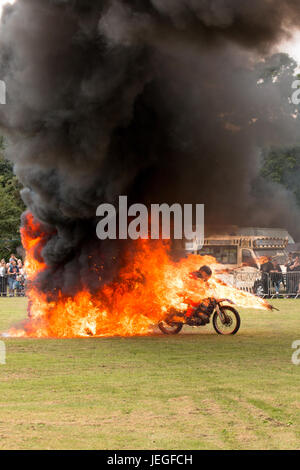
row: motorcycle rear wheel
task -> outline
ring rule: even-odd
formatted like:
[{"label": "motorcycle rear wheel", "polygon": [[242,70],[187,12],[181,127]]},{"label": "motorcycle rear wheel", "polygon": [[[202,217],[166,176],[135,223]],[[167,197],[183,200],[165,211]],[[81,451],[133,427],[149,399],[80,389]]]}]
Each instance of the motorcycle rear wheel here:
[{"label": "motorcycle rear wheel", "polygon": [[169,335],[173,335],[178,334],[181,330],[183,326],[183,323],[172,321],[172,317],[177,316],[182,316],[182,314],[178,312],[174,309],[171,309],[167,318],[166,319],[159,322],[158,326],[159,328],[164,334]]},{"label": "motorcycle rear wheel", "polygon": [[233,335],[237,333],[240,327],[241,322],[239,314],[236,309],[230,306],[221,306],[220,309],[226,317],[227,322],[223,324],[217,312],[214,313],[212,322],[215,330],[218,334],[223,335]]},{"label": "motorcycle rear wheel", "polygon": [[159,328],[164,334],[169,335],[173,335],[178,334],[181,330],[183,326],[183,324],[175,323],[168,323],[164,321],[161,321],[158,325]]}]

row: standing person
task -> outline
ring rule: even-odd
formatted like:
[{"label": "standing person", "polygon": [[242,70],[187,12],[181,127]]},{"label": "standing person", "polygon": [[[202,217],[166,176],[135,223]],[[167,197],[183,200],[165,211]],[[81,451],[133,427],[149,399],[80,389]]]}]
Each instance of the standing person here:
[{"label": "standing person", "polygon": [[17,275],[16,273],[16,279],[14,280],[13,289],[17,297],[21,295],[22,281],[22,275],[18,273]]},{"label": "standing person", "polygon": [[294,275],[293,276],[293,293],[295,294],[299,294],[300,292],[300,260],[299,256],[296,256],[294,259],[294,263],[292,264],[290,268]]},{"label": "standing person", "polygon": [[19,273],[19,269],[17,265],[15,260],[12,260],[12,261],[9,266],[8,273],[8,279],[9,295],[10,297],[14,296],[14,288],[15,288],[14,284],[16,280],[17,274]]},{"label": "standing person", "polygon": [[277,296],[279,295],[280,285],[283,280],[282,271],[280,266],[275,259],[272,263],[273,264],[273,268],[270,272],[270,277],[272,284],[275,289],[276,295]]},{"label": "standing person", "polygon": [[264,292],[265,294],[269,294],[269,277],[270,273],[273,268],[273,264],[271,260],[271,257],[268,257],[266,262],[262,264],[260,269],[262,273],[262,281]]},{"label": "standing person", "polygon": [[292,288],[291,277],[290,272],[291,274],[291,267],[294,263],[294,261],[292,253],[289,253],[287,263],[285,263],[286,271],[286,293],[288,294],[291,292]]},{"label": "standing person", "polygon": [[10,255],[9,262],[11,265],[12,261],[15,261],[17,265],[17,259],[14,253],[13,253]]},{"label": "standing person", "polygon": [[4,259],[2,259],[0,263],[0,295],[6,297],[7,293],[7,272],[6,263]]},{"label": "standing person", "polygon": [[24,295],[24,284],[25,278],[24,280],[25,274],[25,272],[23,264],[21,259],[18,259],[17,264],[19,270],[19,274],[17,275],[15,283],[15,287],[17,295],[18,296]]},{"label": "standing person", "polygon": [[22,275],[23,273],[23,264],[21,259],[18,259],[17,263],[18,269],[19,267],[19,271]]}]

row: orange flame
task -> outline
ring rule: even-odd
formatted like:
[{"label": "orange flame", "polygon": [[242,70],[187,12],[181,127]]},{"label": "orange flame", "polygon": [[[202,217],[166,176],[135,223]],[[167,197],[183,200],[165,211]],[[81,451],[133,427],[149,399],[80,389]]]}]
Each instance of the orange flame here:
[{"label": "orange flame", "polygon": [[166,316],[169,309],[173,307],[180,311],[187,310],[187,299],[197,302],[209,297],[220,298],[229,298],[239,306],[263,309],[271,308],[266,301],[246,292],[230,287],[213,275],[208,284],[192,278],[190,274],[202,265],[215,263],[214,258],[208,256],[190,255],[178,262],[171,261],[168,243],[162,241],[137,240],[134,255],[128,254],[128,264],[120,270],[117,282],[111,282],[100,289],[97,295],[93,295],[87,290],[79,292],[73,297],[68,297],[59,292],[54,301],[48,301],[46,294],[39,291],[34,282],[46,266],[41,256],[41,251],[45,241],[46,234],[42,233],[39,223],[28,212],[26,227],[21,230],[23,245],[26,251],[26,267],[29,283],[27,291],[30,309],[30,317],[21,328],[12,328],[7,334],[17,337],[47,337],[64,338],[98,336],[96,337],[144,335],[149,334],[153,326]]},{"label": "orange flame", "polygon": [[269,257],[265,256],[260,256],[259,258],[258,256],[258,261],[260,265],[267,263],[269,261]]}]

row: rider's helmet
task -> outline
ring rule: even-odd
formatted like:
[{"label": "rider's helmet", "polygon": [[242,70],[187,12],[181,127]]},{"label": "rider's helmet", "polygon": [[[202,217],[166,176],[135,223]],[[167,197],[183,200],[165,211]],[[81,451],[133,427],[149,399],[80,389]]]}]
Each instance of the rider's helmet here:
[{"label": "rider's helmet", "polygon": [[212,271],[209,266],[205,265],[202,265],[198,270],[193,273],[193,277],[207,281],[209,280],[212,274]]}]

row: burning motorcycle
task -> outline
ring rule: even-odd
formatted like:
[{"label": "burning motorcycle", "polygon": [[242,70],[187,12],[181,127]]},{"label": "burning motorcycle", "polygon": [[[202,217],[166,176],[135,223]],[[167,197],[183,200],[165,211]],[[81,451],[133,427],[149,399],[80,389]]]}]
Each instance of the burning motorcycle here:
[{"label": "burning motorcycle", "polygon": [[[233,307],[234,303],[228,299],[220,299],[218,300],[209,298],[196,305],[189,306],[187,310],[183,312],[179,312],[174,308],[170,309],[165,319],[159,322],[158,327],[165,334],[178,334],[184,325],[195,326],[204,326],[210,322],[210,318],[212,315],[212,323],[216,332],[221,335],[232,335],[237,333],[240,327],[241,321],[238,311]],[[229,305],[224,304],[225,302],[231,304]]]}]

